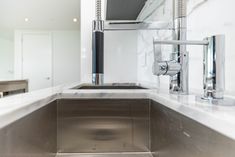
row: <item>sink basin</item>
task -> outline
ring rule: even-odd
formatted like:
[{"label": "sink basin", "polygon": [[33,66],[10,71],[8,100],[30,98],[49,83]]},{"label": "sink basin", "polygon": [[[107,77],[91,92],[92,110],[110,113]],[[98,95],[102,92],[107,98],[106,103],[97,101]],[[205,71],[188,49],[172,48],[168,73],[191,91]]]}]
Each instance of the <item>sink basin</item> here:
[{"label": "sink basin", "polygon": [[235,157],[235,140],[221,134],[201,124],[150,99],[59,99],[51,103],[9,125],[4,128],[0,129],[0,157],[20,157],[37,157]]},{"label": "sink basin", "polygon": [[114,84],[110,84],[98,85],[86,84],[80,85],[72,89],[147,89],[145,88],[133,83],[112,83]]}]

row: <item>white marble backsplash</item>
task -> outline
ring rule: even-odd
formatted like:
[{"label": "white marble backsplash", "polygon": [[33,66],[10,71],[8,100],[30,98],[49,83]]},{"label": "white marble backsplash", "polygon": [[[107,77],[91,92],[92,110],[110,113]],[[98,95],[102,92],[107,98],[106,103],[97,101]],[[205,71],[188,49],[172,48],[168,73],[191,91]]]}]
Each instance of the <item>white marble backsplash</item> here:
[{"label": "white marble backsplash", "polygon": [[[235,17],[233,14],[234,10],[235,2],[234,0],[221,1],[222,0],[188,0],[188,40],[201,40],[208,36],[219,34],[225,34],[226,38],[226,76],[226,93],[233,95],[235,95],[235,71],[232,69],[235,65],[235,44],[232,43],[235,41]],[[137,46],[138,56],[138,82],[147,82],[156,84],[160,82],[161,89],[162,88],[168,89],[169,81],[169,76],[161,76],[160,79],[152,74],[153,54],[153,46],[152,42],[154,37],[161,39],[171,39],[171,31],[167,30],[161,30],[159,31],[139,31],[138,36],[138,42]],[[202,81],[203,83],[203,55],[203,48],[200,46],[188,46],[187,48],[189,52],[189,84],[190,92],[195,91],[202,91],[203,86]],[[166,2],[153,13],[148,19],[150,22],[151,20],[170,21],[172,18],[172,0],[166,0]],[[166,60],[171,50],[171,46],[163,47],[163,55]]]}]

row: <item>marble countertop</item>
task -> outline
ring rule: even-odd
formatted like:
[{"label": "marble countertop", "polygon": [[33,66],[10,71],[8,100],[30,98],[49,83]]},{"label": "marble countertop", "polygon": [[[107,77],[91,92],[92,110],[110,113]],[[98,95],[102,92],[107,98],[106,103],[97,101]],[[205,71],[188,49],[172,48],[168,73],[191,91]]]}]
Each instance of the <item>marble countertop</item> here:
[{"label": "marble countertop", "polygon": [[22,82],[20,81],[24,82],[27,82],[29,80],[25,79],[21,79],[23,80],[17,79],[10,79],[8,80],[0,80],[0,83],[9,82]]},{"label": "marble countertop", "polygon": [[196,101],[196,95],[172,95],[167,92],[169,91],[153,89],[128,90],[130,89],[120,90],[75,90],[70,88],[77,86],[80,83],[75,83],[70,85],[63,85],[52,88],[45,89],[23,94],[21,94],[0,99],[0,129],[44,106],[57,99],[66,98],[75,98],[98,99],[103,98],[112,99],[116,98],[137,99],[151,99],[171,109],[204,125],[225,135],[231,138],[235,139],[235,106],[218,106],[200,102]]}]

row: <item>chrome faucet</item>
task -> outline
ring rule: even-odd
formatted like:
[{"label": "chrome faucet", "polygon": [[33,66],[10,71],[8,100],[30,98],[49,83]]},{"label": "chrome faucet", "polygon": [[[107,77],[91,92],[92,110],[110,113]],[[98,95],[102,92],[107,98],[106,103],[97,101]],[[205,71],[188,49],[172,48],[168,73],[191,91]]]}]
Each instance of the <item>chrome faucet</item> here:
[{"label": "chrome faucet", "polygon": [[203,82],[204,94],[203,98],[206,99],[222,99],[224,98],[225,82],[225,36],[223,35],[216,35],[218,36],[214,36],[207,38],[204,39],[208,41],[208,44],[204,46],[203,69]]},{"label": "chrome faucet", "polygon": [[[189,94],[188,77],[189,79],[188,70],[188,64],[189,56],[185,46],[190,45],[204,45],[203,73],[204,99],[222,99],[224,90],[224,62],[225,58],[224,51],[224,43],[225,39],[224,35],[218,35],[206,38],[201,41],[187,41],[187,18],[186,14],[187,10],[187,5],[186,0],[174,0],[174,8],[173,6],[174,14],[174,30],[172,36],[173,40],[159,40],[155,37],[153,42],[154,46],[154,55],[153,74],[158,76],[162,75],[166,75],[170,76],[170,93],[177,94]],[[157,45],[161,45],[163,44],[173,45],[173,52],[169,61],[163,61],[161,57],[161,50],[157,50]]]},{"label": "chrome faucet", "polygon": [[[217,36],[208,37],[201,41],[174,40],[160,40],[154,39],[154,44],[155,46],[159,44],[178,45],[203,45],[204,49],[203,58],[203,84],[204,92],[203,99],[223,99],[224,92],[225,70],[225,63],[224,65],[225,59],[225,36],[223,35],[215,35]],[[153,73],[158,76],[162,75],[166,75],[173,76],[179,72],[184,70],[188,67],[184,67],[185,65],[186,64],[181,64],[176,60],[166,61],[162,61],[161,58],[161,51],[155,49],[154,51],[155,55],[155,61],[153,67]],[[184,84],[185,87],[188,88],[188,84]],[[188,76],[187,76],[183,78],[188,78]],[[181,57],[179,58],[183,57],[185,56],[179,56]]]},{"label": "chrome faucet", "polygon": [[[160,67],[162,72],[161,74],[157,72],[159,69],[157,68],[158,64],[155,64],[154,63],[154,74],[157,75],[169,75],[170,77],[170,93],[177,94],[188,94],[188,53],[186,50],[186,45],[184,44],[174,44],[176,42],[182,41],[186,41],[187,37],[187,20],[186,15],[187,5],[186,0],[173,0],[174,4],[173,11],[174,9],[174,30],[172,34],[173,42],[173,49],[171,55],[170,61],[168,62],[159,62],[161,59],[159,61],[159,59],[155,59],[155,63],[158,60],[158,61],[161,65]],[[163,41],[159,42],[155,39],[153,44],[162,44]]]}]

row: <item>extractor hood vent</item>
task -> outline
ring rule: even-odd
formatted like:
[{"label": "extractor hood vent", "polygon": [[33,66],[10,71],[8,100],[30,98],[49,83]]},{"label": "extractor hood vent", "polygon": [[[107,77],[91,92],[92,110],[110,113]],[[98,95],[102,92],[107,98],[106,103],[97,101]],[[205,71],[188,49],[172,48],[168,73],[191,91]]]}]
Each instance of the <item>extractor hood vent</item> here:
[{"label": "extractor hood vent", "polygon": [[145,4],[147,0],[107,0],[106,5],[106,20],[114,21],[117,20],[122,20],[120,21],[127,20],[129,21],[136,20],[141,11]]}]

